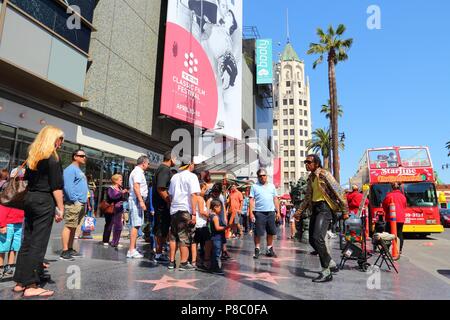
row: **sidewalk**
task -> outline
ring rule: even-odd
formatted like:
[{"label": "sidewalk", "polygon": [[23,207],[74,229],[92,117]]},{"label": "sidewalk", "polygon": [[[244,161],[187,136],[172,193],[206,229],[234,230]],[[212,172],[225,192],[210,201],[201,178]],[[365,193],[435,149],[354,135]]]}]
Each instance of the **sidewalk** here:
[{"label": "sidewalk", "polygon": [[[274,259],[263,257],[255,261],[252,257],[254,248],[252,240],[248,235],[242,240],[230,240],[227,248],[234,259],[224,264],[225,276],[220,276],[199,272],[184,272],[177,269],[170,271],[164,266],[152,263],[147,259],[126,261],[127,239],[122,239],[125,248],[117,250],[110,247],[103,247],[98,237],[102,230],[101,220],[94,240],[77,240],[75,246],[84,256],[73,262],[61,261],[58,255],[60,248],[60,225],[55,225],[46,258],[51,260],[50,273],[54,282],[46,285],[48,289],[56,290],[56,295],[50,299],[90,300],[95,299],[153,299],[223,300],[306,299],[324,300],[333,299],[367,299],[371,300],[412,299],[450,299],[450,285],[417,267],[405,256],[397,263],[399,274],[382,269],[380,273],[380,289],[370,290],[367,285],[368,280],[371,275],[357,270],[356,262],[348,261],[344,269],[339,272],[330,283],[316,284],[311,281],[320,269],[318,257],[308,254],[311,249],[308,245],[288,240],[277,240],[274,247],[279,258]],[[0,282],[0,300],[18,299],[21,295],[11,293],[12,281]],[[336,262],[340,261],[339,243],[334,239],[330,244],[333,257]],[[148,251],[148,244],[137,242],[141,250]],[[286,239],[288,231],[282,231],[282,238]],[[76,278],[80,275],[80,285],[78,290]],[[372,280],[372,287],[377,284]]]}]

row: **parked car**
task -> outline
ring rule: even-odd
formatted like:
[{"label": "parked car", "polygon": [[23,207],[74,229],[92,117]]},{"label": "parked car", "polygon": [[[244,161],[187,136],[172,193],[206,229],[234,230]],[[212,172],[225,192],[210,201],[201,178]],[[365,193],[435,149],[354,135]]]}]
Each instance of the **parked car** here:
[{"label": "parked car", "polygon": [[450,227],[450,209],[440,209],[441,224],[445,227]]}]

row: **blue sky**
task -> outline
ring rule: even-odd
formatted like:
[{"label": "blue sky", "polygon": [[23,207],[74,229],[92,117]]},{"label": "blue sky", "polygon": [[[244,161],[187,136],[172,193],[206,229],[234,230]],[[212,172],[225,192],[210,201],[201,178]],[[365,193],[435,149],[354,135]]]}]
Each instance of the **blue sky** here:
[{"label": "blue sky", "polygon": [[[320,112],[320,106],[328,100],[327,66],[325,62],[313,71],[312,64],[316,57],[306,55],[310,42],[317,42],[316,27],[327,28],[330,23],[336,27],[341,22],[348,28],[344,36],[354,38],[354,43],[349,53],[349,60],[337,66],[338,103],[344,107],[344,116],[341,120],[339,131],[346,134],[346,148],[341,154],[341,180],[344,184],[355,171],[360,158],[366,148],[396,145],[429,145],[434,166],[442,181],[450,184],[450,169],[442,170],[442,164],[450,162],[445,145],[446,141],[450,141],[450,37],[448,31],[450,27],[450,0],[440,0],[421,1],[415,0],[348,0],[344,1],[324,0],[307,1],[303,0],[244,0],[244,26],[257,26],[262,38],[272,38],[274,42],[274,60],[286,43],[286,9],[289,8],[290,35],[291,42],[306,66],[306,74],[310,77],[313,129],[327,126],[327,121]],[[368,30],[367,25],[367,8],[374,3],[381,8],[381,30]]]}]

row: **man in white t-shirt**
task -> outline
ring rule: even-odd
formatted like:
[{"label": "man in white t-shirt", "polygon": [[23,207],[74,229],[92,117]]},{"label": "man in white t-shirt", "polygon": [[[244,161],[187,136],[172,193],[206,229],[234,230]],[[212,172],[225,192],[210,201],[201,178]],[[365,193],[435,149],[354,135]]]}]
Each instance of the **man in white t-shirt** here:
[{"label": "man in white t-shirt", "polygon": [[136,249],[136,244],[139,228],[144,224],[144,212],[146,209],[146,200],[148,196],[148,187],[145,175],[145,171],[149,168],[149,158],[146,156],[140,156],[137,161],[137,165],[131,173],[129,177],[129,213],[131,222],[130,239],[130,245],[129,250],[127,253],[127,258],[140,259],[144,257]]},{"label": "man in white t-shirt", "polygon": [[180,251],[180,270],[190,271],[195,269],[188,261],[189,251],[192,241],[192,232],[196,223],[196,200],[201,191],[198,177],[193,173],[195,166],[194,161],[187,163],[182,163],[179,169],[180,173],[175,174],[171,179],[168,191],[171,199],[171,205],[170,209],[171,219],[170,244],[170,255],[169,269],[175,269],[175,253],[178,244]]}]

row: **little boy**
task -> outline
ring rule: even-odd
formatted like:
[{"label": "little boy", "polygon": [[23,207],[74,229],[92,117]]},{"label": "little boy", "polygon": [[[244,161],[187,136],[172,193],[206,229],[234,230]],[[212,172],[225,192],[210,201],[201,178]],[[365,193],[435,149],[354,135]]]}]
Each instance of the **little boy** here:
[{"label": "little boy", "polygon": [[[192,264],[196,263],[196,269],[202,271],[206,271],[210,267],[211,245],[211,234],[208,225],[209,214],[203,197],[207,191],[208,185],[204,182],[200,182],[201,190],[201,196],[197,198],[196,211],[196,220],[194,240],[191,248],[191,252]],[[197,253],[197,246],[200,245],[200,250],[198,255]],[[196,261],[199,256],[202,262]]]},{"label": "little boy", "polygon": [[210,226],[212,246],[212,254],[211,273],[219,275],[225,275],[221,267],[219,267],[219,262],[221,258],[222,250],[222,246],[225,240],[225,231],[231,227],[227,225],[222,209],[222,205],[221,200],[213,199],[210,204],[211,211],[210,218]]},{"label": "little boy", "polygon": [[[22,234],[22,226],[24,219],[24,211],[18,209],[6,207],[0,205],[0,279],[6,276],[13,276],[15,268],[15,263],[16,253],[20,250]],[[8,259],[8,264],[4,267],[5,258],[6,254],[9,254]]]}]

